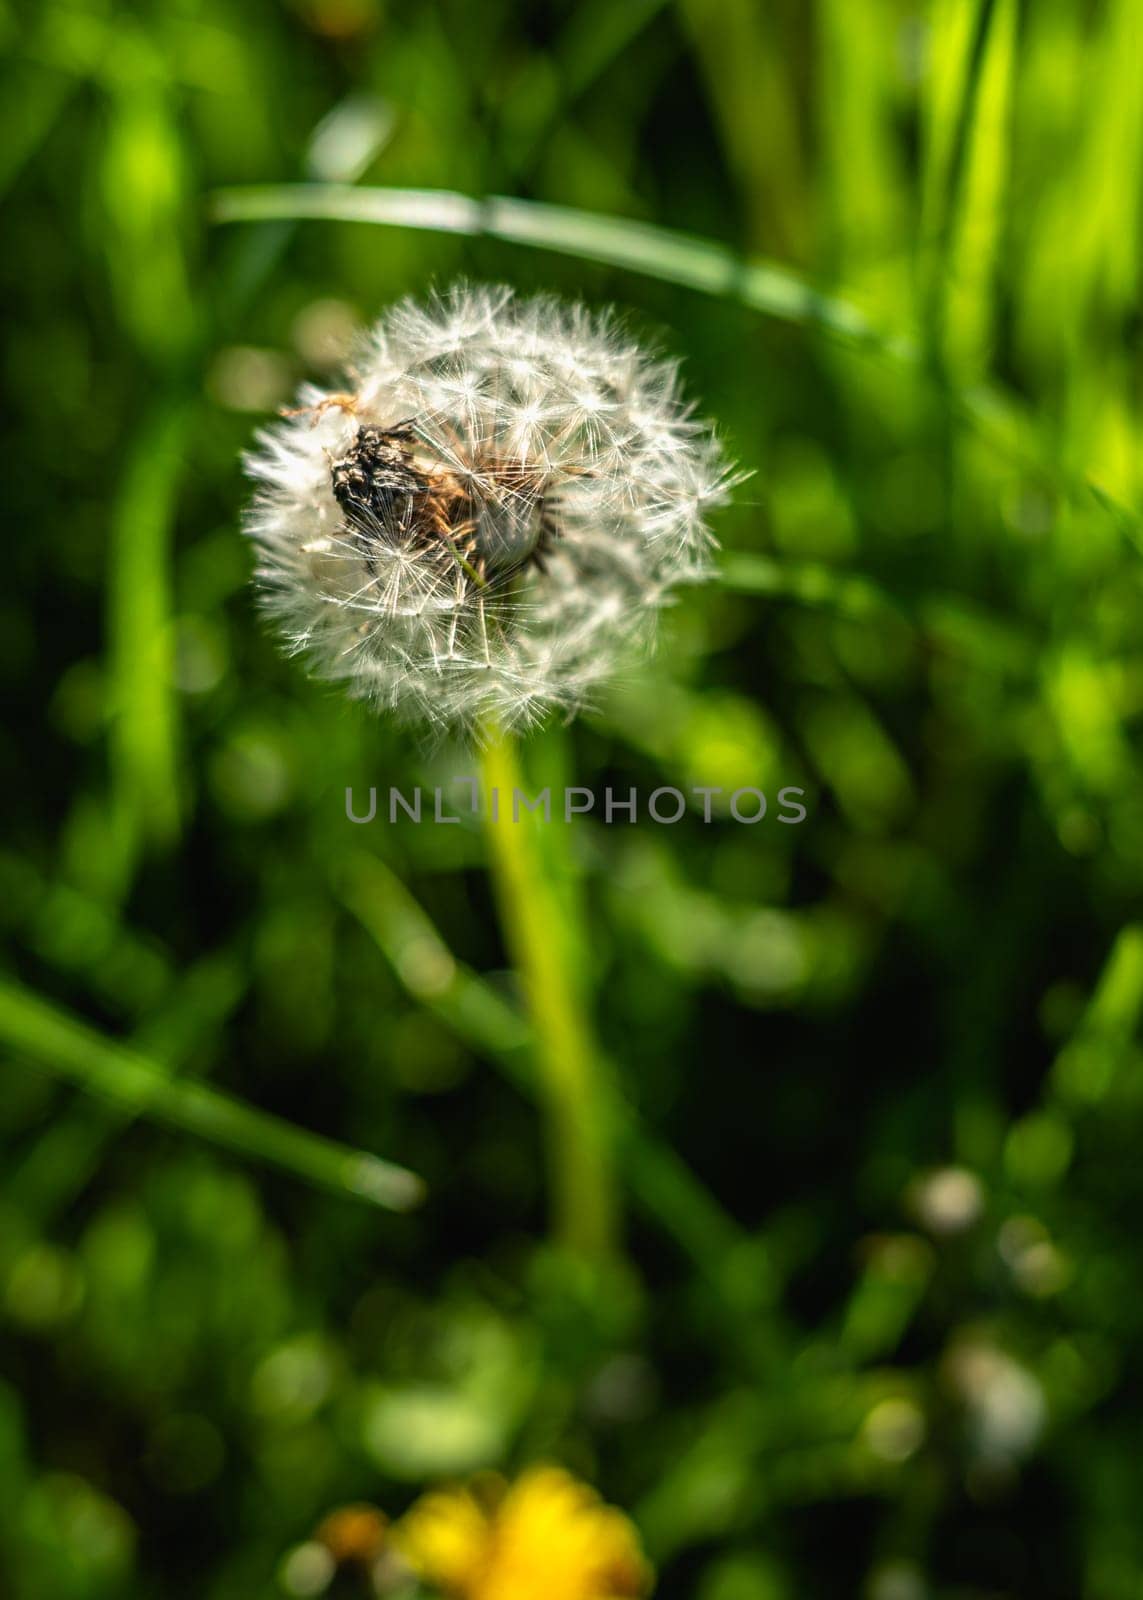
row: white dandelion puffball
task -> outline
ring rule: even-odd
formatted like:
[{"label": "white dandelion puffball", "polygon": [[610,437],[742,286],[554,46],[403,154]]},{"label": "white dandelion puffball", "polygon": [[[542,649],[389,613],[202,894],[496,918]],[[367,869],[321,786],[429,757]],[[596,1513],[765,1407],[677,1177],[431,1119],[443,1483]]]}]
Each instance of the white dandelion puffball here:
[{"label": "white dandelion puffball", "polygon": [[261,553],[258,574],[266,604],[292,651],[305,653],[315,670],[412,725],[460,733],[529,726],[553,710],[572,715],[636,644],[650,639],[654,618],[676,584],[708,576],[712,543],[706,513],[727,498],[732,479],[719,445],[680,397],[676,364],[644,353],[609,316],[547,297],[520,299],[510,289],[461,286],[423,305],[406,300],[391,309],[361,342],[345,393],[302,389],[297,409],[263,431],[245,466],[259,486],[245,526]]}]

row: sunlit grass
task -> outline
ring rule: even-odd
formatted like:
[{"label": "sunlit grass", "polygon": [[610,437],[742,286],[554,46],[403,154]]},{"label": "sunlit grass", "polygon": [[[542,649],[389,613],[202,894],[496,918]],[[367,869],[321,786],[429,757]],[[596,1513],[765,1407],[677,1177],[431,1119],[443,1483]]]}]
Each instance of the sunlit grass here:
[{"label": "sunlit grass", "polygon": [[[1138,1349],[1143,865],[1143,595],[1138,362],[1143,16],[1135,0],[927,0],[921,7],[580,0],[554,33],[523,13],[310,4],[258,15],[220,1],[192,14],[55,6],[8,29],[14,71],[1,122],[15,426],[8,489],[18,507],[0,665],[14,705],[37,693],[43,715],[8,732],[12,824],[0,908],[13,978],[0,989],[5,1075],[0,1331],[15,1384],[0,1388],[0,1569],[18,1597],[207,1592],[227,1600],[271,1591],[333,1505],[363,1496],[393,1519],[429,1485],[417,1473],[564,1460],[636,1520],[671,1600],[776,1600],[804,1594],[1011,1594],[1136,1600],[1143,1563],[1133,1351]],[[660,654],[575,726],[522,751],[533,781],[546,761],[588,784],[801,783],[811,812],[804,827],[652,826],[346,830],[342,783],[435,781],[465,765],[452,751],[426,755],[274,662],[243,592],[237,456],[258,418],[229,412],[208,380],[219,349],[253,348],[290,379],[335,377],[299,332],[316,310],[342,324],[460,272],[612,301],[661,327],[751,478],[720,525],[720,578],[664,615]],[[322,1111],[288,1123],[252,1103],[279,1071],[291,1107],[312,1083]],[[267,771],[236,796],[233,755],[257,747]],[[430,1202],[397,1226],[331,1195],[405,1209],[421,1195]],[[203,1080],[221,1062],[233,1096]]]}]

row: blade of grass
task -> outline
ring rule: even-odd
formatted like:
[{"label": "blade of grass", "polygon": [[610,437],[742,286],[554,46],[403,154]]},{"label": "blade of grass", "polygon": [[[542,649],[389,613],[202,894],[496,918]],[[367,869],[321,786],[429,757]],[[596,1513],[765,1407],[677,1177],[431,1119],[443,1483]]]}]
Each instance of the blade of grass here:
[{"label": "blade of grass", "polygon": [[[517,1005],[452,955],[433,923],[399,878],[379,859],[361,852],[340,862],[334,872],[334,890],[374,940],[408,994],[468,1046],[494,1065],[522,1094],[534,1099],[542,1089],[529,1063],[535,1040],[530,1022]],[[659,1226],[703,1274],[734,1321],[741,1344],[762,1351],[754,1279],[737,1269],[749,1256],[753,1241],[688,1167],[684,1159],[645,1127],[636,1109],[617,1093],[610,1109],[619,1176],[646,1217]]]},{"label": "blade of grass", "polygon": [[1105,1101],[1113,1088],[1116,1076],[1129,1058],[1143,1015],[1143,924],[1127,924],[1117,935],[1088,1003],[1069,1038],[1058,1053],[1051,1070],[1049,1098],[1071,1110],[1096,1106]]},{"label": "blade of grass", "polygon": [[0,1041],[16,1054],[118,1105],[132,1115],[143,1116],[198,1135],[246,1157],[275,1164],[305,1180],[388,1209],[408,1210],[423,1197],[423,1183],[414,1173],[370,1154],[319,1136],[199,1084],[172,1079],[162,1065],[105,1037],[20,985],[0,979]]},{"label": "blade of grass", "polygon": [[0,196],[5,195],[32,160],[53,129],[72,96],[74,84],[66,78],[35,69],[16,79],[9,78],[8,92],[0,106]]},{"label": "blade of grass", "polygon": [[[1133,503],[1140,485],[1137,339],[1127,332],[1139,312],[1141,197],[1143,190],[1143,98],[1139,91],[1143,41],[1143,14],[1135,0],[1112,0],[1104,27],[1092,43],[1083,83],[1083,121],[1078,131],[1079,149],[1061,193],[1046,245],[1055,258],[1030,274],[1036,308],[1044,312],[1048,336],[1058,344],[1065,363],[1063,439],[1067,460],[1081,463],[1110,492]],[[1093,358],[1093,332],[1105,327],[1118,345],[1103,344],[1103,359]]]},{"label": "blade of grass", "polygon": [[[85,1099],[56,1116],[8,1176],[8,1192],[41,1229],[74,1202],[96,1175],[105,1147],[135,1119],[135,1114],[118,1105],[93,1106]],[[228,953],[207,956],[177,978],[172,990],[132,1037],[131,1046],[170,1073],[180,1072],[188,1057],[207,1046],[247,990],[243,965]]]},{"label": "blade of grass", "polygon": [[[393,128],[392,113],[385,102],[375,97],[352,93],[325,115],[312,131],[303,154],[302,168],[307,178],[352,186],[389,141]],[[215,301],[215,322],[224,332],[239,326],[258,292],[286,250],[296,226],[292,219],[240,239],[239,246],[223,265]]]},{"label": "blade of grass", "polygon": [[514,1084],[528,1086],[532,1080],[526,1059],[534,1043],[531,1028],[518,1007],[454,958],[432,923],[400,879],[375,857],[361,854],[340,863],[334,874],[334,887],[341,900],[369,932],[409,995],[467,1044],[492,1061],[505,1065]]},{"label": "blade of grass", "polygon": [[845,0],[821,0],[816,37],[822,89],[817,97],[818,132],[825,183],[821,192],[820,230],[829,243],[829,257],[850,284],[871,297],[869,303],[888,309],[906,304],[908,265],[899,245],[904,234],[905,195],[896,128],[899,75],[896,30],[890,25],[885,0],[860,8]]},{"label": "blade of grass", "polygon": [[194,267],[188,247],[194,215],[189,153],[184,143],[176,93],[153,43],[144,30],[122,22],[115,46],[118,74],[108,94],[103,139],[93,147],[90,180],[101,203],[102,226],[100,233],[118,323],[148,365],[168,375],[185,361],[199,335],[199,308],[192,286]]},{"label": "blade of grass", "polygon": [[948,181],[957,185],[957,192],[949,195],[947,220],[941,231],[945,243],[936,269],[943,277],[941,317],[942,353],[951,370],[963,377],[983,373],[990,357],[996,305],[996,272],[1005,219],[1005,203],[1011,139],[1011,123],[1018,18],[1015,0],[1000,0],[981,9],[981,33],[972,60],[957,130],[956,159]]},{"label": "blade of grass", "polygon": [[173,703],[171,615],[171,545],[174,516],[188,417],[186,406],[173,398],[155,412],[134,443],[113,517],[108,592],[109,603],[111,743],[115,796],[124,855],[129,860],[139,836],[158,843],[167,843],[178,833],[180,813],[176,712]]},{"label": "blade of grass", "polygon": [[1007,671],[1032,671],[1041,660],[1042,648],[1034,636],[1008,620],[980,611],[961,597],[929,593],[908,606],[864,576],[819,563],[779,561],[757,553],[729,553],[721,560],[717,580],[721,587],[737,593],[788,599],[800,604],[825,609],[849,620],[870,623],[891,621],[935,637],[972,657],[980,664]]},{"label": "blade of grass", "polygon": [[788,598],[808,605],[823,607],[851,620],[864,621],[891,616],[898,621],[909,621],[900,605],[864,575],[839,570],[821,563],[779,561],[760,554],[730,552],[720,560],[717,580],[722,588],[743,594]]},{"label": "blade of grass", "polygon": [[142,379],[142,407],[112,517],[107,586],[110,677],[112,804],[116,820],[119,880],[124,882],[141,846],[168,846],[179,834],[182,807],[178,766],[179,708],[173,680],[173,533],[176,502],[191,412],[184,391],[185,363],[199,334],[198,309],[191,291],[191,269],[185,248],[191,202],[187,162],[174,95],[158,53],[144,30],[129,25],[122,28],[116,49],[120,75],[109,89],[103,138],[92,147],[90,181],[101,202],[104,224],[100,232],[120,335],[134,346]]},{"label": "blade of grass", "polygon": [[[584,0],[573,11],[552,45],[550,56],[539,56],[516,78],[512,90],[501,106],[501,116],[512,124],[513,135],[500,151],[505,173],[525,183],[539,161],[546,159],[555,147],[562,151],[580,141],[598,162],[602,155],[586,137],[576,118],[577,104],[667,5],[669,0],[632,0],[620,7],[611,0]],[[629,186],[615,163],[603,156],[611,194],[623,193]]]},{"label": "blade of grass", "polygon": [[1081,374],[1091,367],[1089,335],[1093,308],[1112,316],[1131,315],[1137,302],[1140,264],[1140,210],[1143,199],[1143,98],[1139,93],[1139,63],[1143,55],[1143,13],[1135,0],[1108,0],[1101,27],[1091,28],[1084,17],[1048,8],[1034,16],[1033,42],[1041,40],[1026,92],[1030,98],[1048,95],[1063,101],[1059,130],[1061,165],[1055,181],[1030,217],[1014,311],[1019,342],[1041,367],[1063,360]]},{"label": "blade of grass", "polygon": [[666,8],[668,0],[630,0],[622,6],[613,5],[612,0],[582,0],[569,17],[554,46],[553,55],[559,66],[565,103],[580,96],[593,85],[662,10]]},{"label": "blade of grass", "polygon": [[[305,219],[364,223],[495,238],[638,272],[700,292],[733,300],[774,319],[819,329],[914,371],[927,365],[921,345],[899,331],[881,330],[843,294],[821,292],[791,270],[769,261],[746,261],[720,244],[645,223],[546,204],[494,196],[479,200],[454,191],[364,188],[323,184],[235,187],[214,192],[208,201],[212,219],[221,224]],[[1124,535],[1143,548],[1143,518],[1060,462],[1054,439],[1042,439],[1034,419],[1016,397],[994,385],[958,386],[941,382],[946,403],[1008,457],[1031,467],[1077,502],[1112,514]]]},{"label": "blade of grass", "polygon": [[754,309],[783,320],[820,324],[837,335],[879,343],[883,337],[855,306],[816,290],[793,272],[770,262],[747,263],[723,245],[646,223],[547,204],[497,196],[476,199],[454,191],[364,188],[329,184],[288,184],[220,190],[209,199],[212,219],[219,223],[300,219],[362,222],[493,238],[544,249],[642,273],[706,293],[739,299]]},{"label": "blade of grass", "polygon": [[[166,96],[151,86],[140,103],[126,95],[119,100],[101,170],[110,214],[117,224],[109,232],[109,258],[120,292],[122,321],[166,372],[130,454],[112,527],[108,617],[111,661],[112,761],[122,869],[126,870],[143,841],[163,846],[178,836],[181,814],[178,760],[178,709],[172,681],[173,523],[183,461],[193,414],[181,375],[181,357],[193,337],[194,313],[186,299],[185,268],[177,243],[182,192],[177,180],[160,176],[181,171],[177,128]],[[391,122],[379,100],[350,96],[325,117],[312,134],[304,158],[309,175],[351,179],[364,169],[388,136]],[[288,224],[269,240],[260,239],[226,271],[217,310],[236,314],[251,297],[288,241]],[[142,41],[132,37],[127,57],[133,72],[143,74],[153,65]],[[138,293],[141,281],[149,286],[147,297]]]},{"label": "blade of grass", "polygon": [[810,238],[802,131],[785,52],[791,42],[780,7],[756,5],[755,0],[677,0],[677,8],[702,73],[727,162],[739,186],[749,239],[755,248],[765,243],[799,259],[805,254]]},{"label": "blade of grass", "polygon": [[995,0],[934,0],[929,19],[928,67],[921,110],[922,136],[921,203],[920,227],[925,273],[939,271],[940,259],[947,237],[968,139],[973,100],[974,60],[978,69],[987,38],[988,14]]}]

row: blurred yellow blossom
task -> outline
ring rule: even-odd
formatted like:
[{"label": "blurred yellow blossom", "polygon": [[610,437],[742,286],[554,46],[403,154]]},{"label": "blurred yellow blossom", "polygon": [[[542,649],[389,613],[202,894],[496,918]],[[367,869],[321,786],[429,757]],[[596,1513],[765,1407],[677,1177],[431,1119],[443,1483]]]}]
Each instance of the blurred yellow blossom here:
[{"label": "blurred yellow blossom", "polygon": [[433,1492],[419,1499],[393,1531],[394,1545],[421,1579],[443,1591],[452,1600],[623,1600],[648,1594],[652,1576],[632,1524],[622,1513],[604,1504],[594,1491],[557,1467],[540,1466],[530,1469],[509,1487],[496,1479],[481,1480],[471,1486]]}]

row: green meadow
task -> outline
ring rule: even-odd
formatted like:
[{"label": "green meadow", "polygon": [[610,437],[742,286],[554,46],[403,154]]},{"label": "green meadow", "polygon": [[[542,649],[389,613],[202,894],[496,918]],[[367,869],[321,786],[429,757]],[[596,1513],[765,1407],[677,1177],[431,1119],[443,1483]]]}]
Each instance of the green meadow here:
[{"label": "green meadow", "polygon": [[[1143,1598],[1143,367],[1143,7],[1130,0],[157,0],[52,0],[0,10],[6,514],[0,607],[4,827],[0,849],[0,1585],[5,1600],[621,1600],[615,1587],[575,1585],[554,1541],[549,1574],[417,1586],[384,1530],[429,1490],[558,1462],[631,1520],[663,1600],[1133,1600]],[[305,381],[336,391],[355,328],[462,277],[617,308],[627,331],[668,354],[745,478],[712,522],[720,544],[714,580],[676,592],[652,655],[630,661],[580,717],[475,751],[403,730],[286,659],[257,607],[241,454]],[[463,805],[455,779],[594,802],[495,826]],[[364,1552],[328,1520],[352,1505],[377,1533]],[[681,790],[680,820],[656,821],[646,797]],[[794,789],[806,816],[784,826],[778,792]],[[426,797],[420,824],[389,793]]]}]

